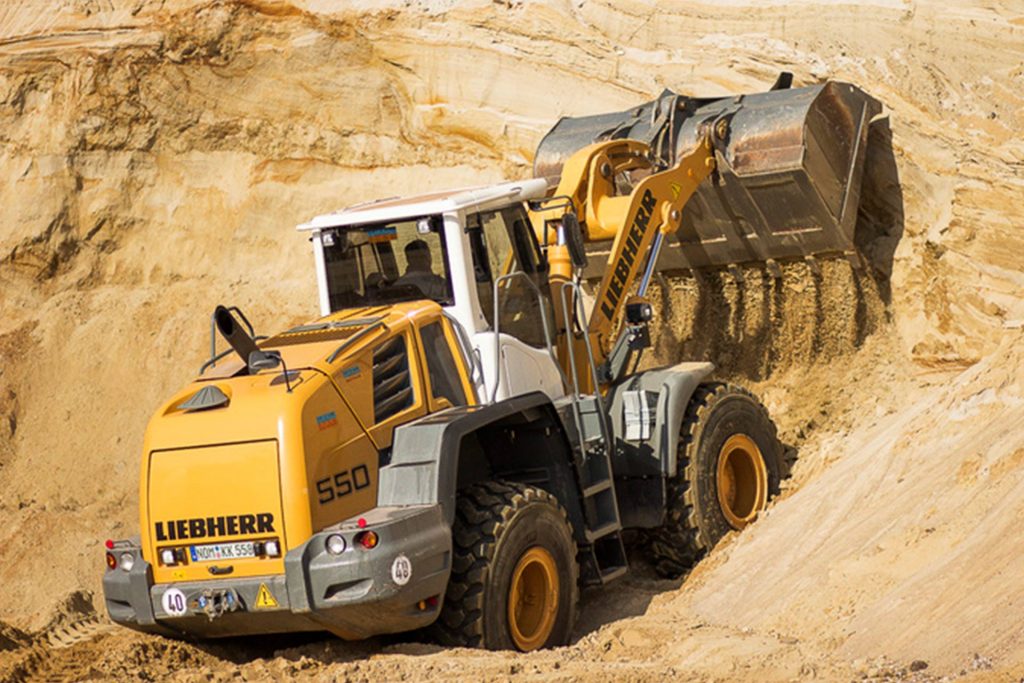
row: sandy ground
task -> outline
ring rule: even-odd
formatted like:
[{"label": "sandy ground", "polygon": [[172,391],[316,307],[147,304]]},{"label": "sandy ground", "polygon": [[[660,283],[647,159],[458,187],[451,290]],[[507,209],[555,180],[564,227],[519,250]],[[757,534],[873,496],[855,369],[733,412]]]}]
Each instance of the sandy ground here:
[{"label": "sandy ground", "polygon": [[[359,2],[340,12],[325,2],[126,2],[122,0],[12,0],[0,6],[0,584],[0,680],[32,678],[460,679],[783,680],[801,679],[1018,680],[1024,675],[1020,522],[1024,516],[1024,359],[1020,351],[1024,312],[1024,229],[1024,6],[1010,1],[731,2]],[[726,540],[682,582],[658,581],[638,556],[635,573],[618,585],[587,593],[577,641],[567,648],[525,656],[439,649],[407,640],[350,644],[328,639],[274,639],[195,646],[113,630],[101,618],[102,539],[135,533],[139,452],[146,417],[205,360],[209,314],[216,302],[239,304],[265,332],[315,316],[315,288],[308,245],[290,228],[315,214],[366,199],[527,175],[535,143],[557,117],[625,108],[669,87],[698,95],[763,90],[782,68],[804,83],[827,77],[855,81],[886,104],[886,117],[875,124],[857,242],[870,267],[857,273],[844,261],[826,262],[819,276],[802,263],[788,265],[778,281],[756,266],[740,282],[728,273],[665,276],[653,292],[662,324],[651,363],[705,357],[762,396],[801,459],[783,497],[747,533]]]}]

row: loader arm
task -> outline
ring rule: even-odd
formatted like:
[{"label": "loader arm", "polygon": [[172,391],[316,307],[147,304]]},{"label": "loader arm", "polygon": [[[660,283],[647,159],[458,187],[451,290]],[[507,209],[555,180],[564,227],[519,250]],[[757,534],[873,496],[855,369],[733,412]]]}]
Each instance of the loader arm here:
[{"label": "loader arm", "polygon": [[[650,148],[645,142],[627,139],[597,143],[581,149],[566,162],[555,197],[568,197],[583,226],[585,238],[589,241],[613,239],[611,253],[597,293],[594,308],[590,313],[587,333],[592,337],[596,363],[601,364],[608,354],[619,315],[657,233],[669,236],[679,228],[682,210],[699,185],[715,169],[715,155],[709,136],[705,135],[692,150],[679,156],[675,164],[665,170],[652,170]],[[640,172],[653,171],[638,181],[628,195],[616,195],[616,178],[627,172]],[[558,212],[547,211],[534,216],[540,237],[545,220],[554,219]],[[568,279],[571,273],[559,272],[555,264],[567,263],[566,259],[552,258],[552,279]],[[548,252],[564,250],[564,246],[551,244]]]}]

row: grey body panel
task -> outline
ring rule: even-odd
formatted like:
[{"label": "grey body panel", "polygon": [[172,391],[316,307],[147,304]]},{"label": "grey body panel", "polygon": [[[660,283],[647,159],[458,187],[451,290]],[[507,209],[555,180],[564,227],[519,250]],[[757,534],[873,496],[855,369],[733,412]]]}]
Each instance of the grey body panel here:
[{"label": "grey body panel", "polygon": [[[632,376],[609,390],[607,398],[615,441],[613,452],[613,463],[616,476],[647,476],[658,475],[671,477],[676,475],[676,455],[681,424],[689,401],[698,384],[710,375],[714,368],[710,362],[688,362],[640,373]],[[649,439],[627,441],[624,437],[623,408],[624,394],[631,390],[642,390],[658,395],[654,414],[655,424]]]},{"label": "grey body panel", "polygon": [[[539,391],[487,405],[446,410],[395,430],[391,464],[380,469],[378,501],[382,505],[409,504],[436,504],[445,511],[445,521],[454,521],[458,491],[475,483],[496,480],[518,482],[543,489],[554,495],[565,509],[579,550],[581,579],[584,584],[601,584],[622,574],[626,568],[625,552],[621,542],[619,520],[609,457],[603,442],[584,444],[575,427],[571,399],[554,401]],[[588,422],[588,410],[599,403],[581,396],[582,423]]]},{"label": "grey body panel", "polygon": [[[606,397],[614,439],[612,461],[623,528],[652,528],[662,524],[665,508],[665,479],[677,475],[677,454],[681,425],[688,405],[698,385],[710,375],[715,366],[706,362],[689,362],[633,375],[610,389]],[[624,416],[624,406],[628,392],[645,392],[652,400],[652,422],[647,439],[628,439]]]},{"label": "grey body panel", "polygon": [[[465,458],[464,439],[482,429],[498,424],[527,425],[541,421],[557,423],[549,435],[556,449],[563,452],[570,450],[562,425],[549,398],[541,392],[534,392],[489,405],[460,407],[438,412],[397,428],[394,432],[391,462],[379,471],[378,505],[440,505],[448,525],[454,520],[456,494],[460,484],[472,483],[465,480],[476,463]],[[559,491],[553,491],[564,504],[570,504]],[[549,447],[550,459],[558,456]],[[489,470],[479,469],[480,476],[485,476]]]},{"label": "grey body panel", "polygon": [[[357,544],[353,538],[362,530],[354,519],[320,531],[285,556],[285,573],[280,575],[159,584],[153,584],[151,566],[140,559],[130,572],[108,569],[103,582],[108,612],[114,622],[142,631],[204,637],[216,637],[266,633],[326,630],[353,639],[422,628],[436,619],[451,570],[451,533],[439,506],[380,507],[363,514],[367,528],[379,534],[379,544],[368,551]],[[210,619],[195,603],[203,592],[233,590],[241,600],[240,608]],[[172,587],[184,592],[189,606],[187,615],[173,618],[162,609],[163,594]],[[412,564],[412,578],[402,586],[392,579],[392,565],[401,554]],[[325,538],[337,532],[346,538],[348,548],[338,556],[326,551]],[[277,602],[277,608],[256,609],[256,598],[261,585],[266,585]],[[437,597],[426,609],[419,609],[418,602]]]},{"label": "grey body panel", "polygon": [[152,566],[142,558],[138,543],[117,548],[118,552],[130,549],[136,556],[132,571],[126,572],[119,568],[106,571],[103,578],[103,590],[108,614],[113,622],[141,631],[169,635],[173,632],[159,625],[156,621],[152,604],[149,598],[150,588],[153,584]]}]

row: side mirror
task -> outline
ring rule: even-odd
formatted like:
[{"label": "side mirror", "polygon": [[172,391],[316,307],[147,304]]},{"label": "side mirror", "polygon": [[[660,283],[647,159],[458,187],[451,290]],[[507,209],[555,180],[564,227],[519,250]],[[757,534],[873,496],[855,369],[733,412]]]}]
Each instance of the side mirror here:
[{"label": "side mirror", "polygon": [[582,232],[577,216],[571,210],[563,215],[562,220],[561,232],[570,257],[571,261],[575,269],[582,269],[586,267],[588,262],[587,255],[585,250]]},{"label": "side mirror", "polygon": [[255,350],[250,353],[248,359],[248,366],[251,372],[263,370],[274,370],[282,364],[282,359],[279,351],[269,351]]}]

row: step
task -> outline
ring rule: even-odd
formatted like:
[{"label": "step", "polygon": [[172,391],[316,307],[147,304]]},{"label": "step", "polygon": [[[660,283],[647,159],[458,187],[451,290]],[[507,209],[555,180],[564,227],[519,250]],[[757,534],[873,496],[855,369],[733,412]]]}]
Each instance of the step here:
[{"label": "step", "polygon": [[586,498],[591,497],[595,495],[611,488],[613,484],[612,479],[604,479],[583,489],[583,496]]},{"label": "step", "polygon": [[628,570],[628,566],[616,566],[610,567],[601,570],[600,575],[600,580],[601,584],[605,584],[626,574]]},{"label": "step", "polygon": [[595,529],[585,529],[584,533],[588,543],[592,543],[611,534],[621,530],[621,524],[617,521],[613,521],[605,524]]}]

